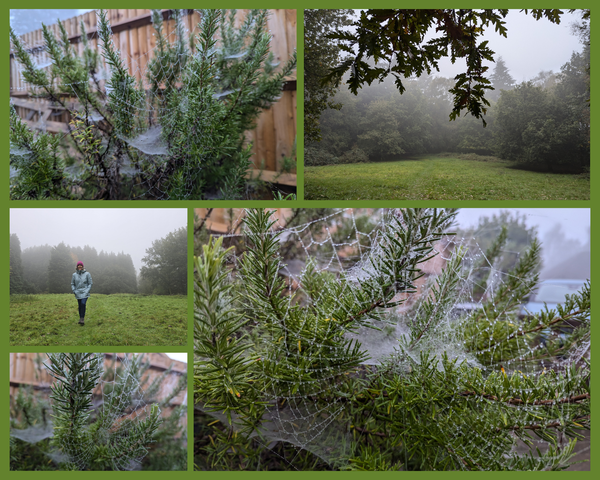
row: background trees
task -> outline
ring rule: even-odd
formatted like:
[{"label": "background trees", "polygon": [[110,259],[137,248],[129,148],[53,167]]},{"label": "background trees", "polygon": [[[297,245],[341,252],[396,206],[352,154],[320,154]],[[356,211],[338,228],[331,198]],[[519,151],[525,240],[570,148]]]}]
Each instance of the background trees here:
[{"label": "background trees", "polygon": [[23,272],[24,277],[32,289],[27,293],[42,293],[47,291],[48,287],[48,268],[53,246],[46,244],[44,245],[31,247],[24,250],[22,254]]},{"label": "background trees", "polygon": [[573,53],[572,58],[562,67],[554,88],[545,89],[528,82],[517,85],[512,91],[503,91],[494,113],[498,127],[495,129],[496,141],[496,150],[501,157],[538,168],[558,172],[580,172],[589,168],[590,158],[590,150],[589,137],[590,133],[589,74],[586,69],[589,62],[589,48],[580,53]]},{"label": "background trees", "polygon": [[492,75],[490,77],[494,90],[488,94],[490,99],[497,101],[500,96],[502,90],[508,90],[512,89],[515,83],[514,78],[510,74],[505,62],[501,56],[496,61]]},{"label": "background trees", "polygon": [[147,249],[147,255],[142,259],[145,264],[141,269],[140,274],[142,282],[141,289],[142,293],[163,294],[171,295],[176,294],[187,295],[187,228],[183,227],[170,233],[164,238],[154,241],[151,248]]},{"label": "background trees", "polygon": [[[21,252],[18,236],[14,233],[11,237],[11,293],[71,293],[71,278],[77,262],[82,260],[86,269],[92,274],[94,285],[91,293],[104,294],[126,293],[133,294],[138,293],[138,280],[135,267],[130,254],[99,251],[89,245],[72,247],[62,242],[55,246],[46,245],[31,247]],[[147,249],[143,261],[145,265],[141,268],[139,289],[140,293],[167,295],[187,295],[187,229],[183,227],[170,233],[164,238],[154,241],[151,248]]]},{"label": "background trees", "polygon": [[74,261],[70,253],[70,248],[63,242],[52,248],[48,269],[48,293],[71,293],[71,279],[74,272],[77,260]]},{"label": "background trees", "polygon": [[[438,70],[438,59],[447,56],[466,59],[467,71],[455,76],[455,83],[450,92],[453,96],[453,106],[450,116],[451,120],[457,118],[463,110],[483,120],[489,101],[485,98],[486,90],[490,90],[490,81],[487,76],[488,67],[482,65],[484,60],[493,60],[493,52],[488,46],[488,41],[478,41],[486,28],[491,28],[506,37],[508,33],[503,21],[509,9],[470,10],[466,9],[417,10],[386,9],[382,10],[362,10],[359,19],[353,23],[354,29],[332,34],[330,38],[338,40],[343,51],[347,52],[348,58],[331,70],[326,78],[339,80],[349,70],[349,75],[346,82],[354,95],[365,83],[370,85],[376,80],[381,81],[391,74],[394,78],[396,87],[401,94],[405,92],[404,79]],[[561,10],[555,9],[524,10],[538,20],[544,17],[554,23],[560,23]],[[425,35],[431,28],[435,28],[436,37],[425,42]]]},{"label": "background trees", "polygon": [[19,240],[17,234],[11,234],[10,239],[10,294],[18,294],[26,292],[27,288],[24,278],[21,254],[22,254]]},{"label": "background trees", "polygon": [[[523,167],[547,171],[580,173],[589,168],[590,157],[589,140],[590,131],[589,76],[586,69],[589,62],[589,48],[581,53],[574,53],[558,75],[541,72],[537,80],[511,86],[512,78],[503,61],[499,61],[496,77],[498,101],[491,100],[486,116],[487,124],[484,128],[479,120],[469,115],[449,121],[447,115],[453,100],[448,90],[453,83],[453,79],[423,75],[417,79],[404,81],[405,94],[399,96],[392,81],[387,79],[366,89],[357,97],[343,89],[333,98],[344,106],[339,110],[326,110],[321,117],[322,142],[306,144],[305,161],[307,165],[318,165],[357,161],[372,161],[422,153],[456,152],[498,156]],[[356,148],[362,149],[363,155],[349,153]]]},{"label": "background trees", "polygon": [[[53,247],[49,245],[36,246],[25,249],[21,254],[22,274],[24,289],[10,293],[29,293],[33,294],[54,293],[71,293],[71,277],[74,272],[77,261],[83,261],[86,269],[92,274],[94,284],[92,292],[102,294],[127,293],[137,293],[137,283],[135,267],[130,255],[122,252],[117,254],[110,252],[98,251],[93,247],[87,246],[81,247],[72,247],[63,242]],[[13,260],[11,247],[11,282],[18,280],[19,276],[19,268],[13,269],[13,265],[18,266],[17,258]],[[18,243],[18,237],[14,234],[15,239]]]},{"label": "background trees", "polygon": [[[494,60],[486,43],[477,39],[486,28],[496,27],[503,36],[507,34],[502,22],[507,10],[476,12],[469,10],[367,10],[352,24],[354,29],[328,34],[337,43],[347,57],[325,77],[327,81],[344,81],[348,87],[338,92],[332,100],[344,106],[339,111],[327,110],[321,115],[322,142],[306,143],[305,161],[308,166],[367,160],[365,152],[371,161],[421,153],[455,152],[497,156],[512,161],[524,168],[557,172],[581,173],[589,169],[589,106],[589,10],[581,10],[582,21],[573,28],[585,45],[582,53],[574,53],[558,74],[542,72],[530,82],[516,84],[503,57],[495,59],[496,64],[491,74],[480,64],[483,59]],[[467,72],[453,79],[430,75],[436,68],[438,60],[446,54],[447,48],[452,58],[467,58]],[[525,10],[537,19],[546,18],[555,23],[561,20],[560,10]],[[425,31],[435,26],[438,37],[425,42]],[[473,115],[459,116],[465,110]],[[478,119],[485,119],[486,129]]]},{"label": "background trees", "polygon": [[329,39],[328,35],[351,23],[352,10],[312,9],[304,9],[304,16],[304,109],[304,134],[306,142],[320,141],[321,137],[319,126],[319,119],[322,112],[328,108],[333,109],[340,109],[342,105],[331,100],[339,87],[339,81],[333,80],[323,83],[323,79],[331,68],[337,65],[340,59],[341,48]]}]

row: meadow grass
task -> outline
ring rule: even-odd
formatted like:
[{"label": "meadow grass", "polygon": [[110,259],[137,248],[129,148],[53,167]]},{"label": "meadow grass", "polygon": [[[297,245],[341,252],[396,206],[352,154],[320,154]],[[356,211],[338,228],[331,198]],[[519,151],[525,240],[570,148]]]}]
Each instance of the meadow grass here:
[{"label": "meadow grass", "polygon": [[512,162],[497,160],[490,162],[435,156],[422,156],[407,160],[361,164],[335,165],[314,167],[306,166],[304,170],[305,188],[305,200],[331,200],[335,199],[350,200],[590,200],[590,179],[578,175],[546,173],[515,169]]},{"label": "meadow grass", "polygon": [[48,294],[32,296],[32,301],[19,301],[10,303],[10,345],[26,346],[30,345],[41,346],[55,345],[66,346],[76,345],[137,346],[185,345],[187,341],[187,296],[147,296],[127,294],[103,295],[94,293],[88,301],[84,327],[78,324],[79,319],[77,302],[73,294]]}]

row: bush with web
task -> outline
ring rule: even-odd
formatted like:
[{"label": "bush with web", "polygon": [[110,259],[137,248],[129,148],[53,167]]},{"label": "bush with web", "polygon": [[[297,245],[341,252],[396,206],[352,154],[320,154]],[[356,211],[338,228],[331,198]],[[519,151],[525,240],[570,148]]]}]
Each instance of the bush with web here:
[{"label": "bush with web", "polygon": [[[104,354],[84,353],[51,353],[43,365],[54,379],[49,401],[42,395],[36,395],[28,391],[19,392],[11,411],[11,470],[182,470],[186,468],[185,426],[182,422],[186,406],[175,406],[170,403],[186,386],[186,375],[172,376],[170,368],[151,380],[146,373],[151,364],[141,355],[121,355],[119,364],[114,354],[112,362],[105,367]],[[168,392],[167,396],[160,392],[166,388]]]},{"label": "bush with web", "polygon": [[[569,467],[577,439],[590,429],[590,283],[577,293],[566,297],[563,304],[534,316],[519,316],[521,302],[536,288],[540,246],[536,239],[508,272],[496,268],[502,256],[507,230],[484,252],[469,248],[448,234],[457,211],[433,209],[402,209],[368,213],[373,223],[362,232],[355,214],[341,210],[291,226],[281,226],[268,210],[246,211],[242,233],[208,239],[195,261],[195,347],[196,463],[199,469],[451,470],[559,470]],[[300,271],[285,265],[291,243],[305,266]],[[425,281],[424,275],[433,261],[444,267]]]},{"label": "bush with web", "polygon": [[105,11],[99,10],[98,18],[99,53],[90,47],[83,22],[81,26],[84,51],[81,57],[75,53],[64,27],[59,21],[60,35],[58,39],[47,27],[43,27],[45,62],[39,63],[11,28],[10,35],[13,49],[24,79],[33,89],[33,95],[54,102],[70,111],[71,119],[68,135],[63,138],[42,132],[34,133],[19,117],[11,104],[10,117],[11,199],[237,199],[253,195],[246,174],[251,165],[251,146],[244,143],[244,131],[253,128],[260,111],[275,102],[281,94],[285,77],[292,73],[296,64],[295,54],[279,68],[270,52],[271,35],[267,30],[268,10],[251,10],[237,27],[236,11],[200,10],[199,34],[188,39],[182,20],[182,11],[175,11],[176,29],[169,37],[164,34],[162,11],[154,10],[152,16],[157,44],[140,83],[131,75],[113,42],[111,29]]}]

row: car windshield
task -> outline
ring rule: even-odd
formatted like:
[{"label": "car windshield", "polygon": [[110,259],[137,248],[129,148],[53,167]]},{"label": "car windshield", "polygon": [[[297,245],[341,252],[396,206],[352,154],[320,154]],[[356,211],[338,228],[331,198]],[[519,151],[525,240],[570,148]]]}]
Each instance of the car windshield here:
[{"label": "car windshield", "polygon": [[560,303],[564,301],[566,294],[574,294],[583,286],[583,281],[581,284],[577,283],[565,284],[541,284],[538,291],[530,301],[544,303]]}]

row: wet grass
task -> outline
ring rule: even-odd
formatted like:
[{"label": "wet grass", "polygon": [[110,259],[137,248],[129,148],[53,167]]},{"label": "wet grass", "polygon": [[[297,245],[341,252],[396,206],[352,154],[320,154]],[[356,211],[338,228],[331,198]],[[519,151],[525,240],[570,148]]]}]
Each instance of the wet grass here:
[{"label": "wet grass", "polygon": [[10,345],[29,346],[47,346],[52,345],[71,346],[76,345],[95,346],[140,346],[185,345],[187,341],[187,296],[149,296],[122,294],[110,295],[93,294],[88,301],[84,327],[78,324],[79,319],[77,302],[74,296],[70,294],[31,295],[31,301],[10,301]]},{"label": "wet grass", "polygon": [[500,160],[482,161],[436,156],[421,156],[406,160],[361,164],[338,165],[314,167],[305,167],[304,175],[305,185],[305,199],[310,200],[519,200],[590,200],[590,179],[579,175],[546,173],[515,169],[513,163]]}]

